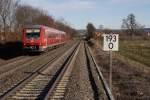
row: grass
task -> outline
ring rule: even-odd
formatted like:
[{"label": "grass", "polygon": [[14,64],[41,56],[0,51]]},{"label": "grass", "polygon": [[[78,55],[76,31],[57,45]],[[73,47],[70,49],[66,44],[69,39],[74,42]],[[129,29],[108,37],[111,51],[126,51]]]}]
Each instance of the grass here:
[{"label": "grass", "polygon": [[118,43],[120,43],[119,48],[119,53],[122,55],[134,60],[146,65],[147,66],[149,66],[150,68],[150,39],[148,40],[123,40]]}]

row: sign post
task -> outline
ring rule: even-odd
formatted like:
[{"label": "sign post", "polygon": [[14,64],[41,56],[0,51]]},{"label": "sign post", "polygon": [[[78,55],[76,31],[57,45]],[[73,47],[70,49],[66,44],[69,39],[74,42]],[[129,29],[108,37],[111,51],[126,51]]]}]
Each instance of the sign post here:
[{"label": "sign post", "polygon": [[110,90],[112,90],[112,51],[118,51],[118,44],[119,38],[118,40],[119,36],[118,34],[114,34],[110,33],[112,34],[103,34],[104,39],[103,40],[103,50],[105,51],[109,51],[109,64],[110,68],[109,75],[109,82]]},{"label": "sign post", "polygon": [[110,70],[109,75],[110,73],[109,78],[109,82],[110,90],[112,90],[112,51],[110,49],[109,53],[109,56],[110,60],[109,58],[110,63],[109,61]]}]

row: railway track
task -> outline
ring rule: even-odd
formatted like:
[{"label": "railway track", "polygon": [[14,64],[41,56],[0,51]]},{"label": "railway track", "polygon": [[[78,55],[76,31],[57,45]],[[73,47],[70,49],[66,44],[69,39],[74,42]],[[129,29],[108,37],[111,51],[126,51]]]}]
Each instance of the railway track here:
[{"label": "railway track", "polygon": [[26,65],[20,65],[20,68],[19,68],[15,71],[11,73],[7,72],[6,72],[7,74],[2,77],[1,76],[0,83],[0,95],[4,94],[6,92],[16,85],[17,84],[26,77],[34,72],[45,63],[49,61],[50,60],[54,59],[57,56],[58,57],[68,50],[70,48],[72,48],[70,47],[76,43],[74,42],[70,43],[69,43],[64,46],[57,49],[51,51],[47,53],[44,53],[45,56],[42,56],[42,54],[39,60],[36,60],[36,59],[32,62],[34,63],[30,63],[28,62],[24,64]]},{"label": "railway track", "polygon": [[20,60],[23,60],[21,59],[27,57],[25,56],[18,56],[20,57],[13,58],[7,61],[2,61],[0,64],[0,68],[4,66],[8,66],[12,64],[13,66],[13,63],[20,62]]},{"label": "railway track", "polygon": [[[68,63],[70,62],[79,45],[80,44],[76,44],[70,49],[64,55],[60,57],[57,57],[49,61],[43,65],[31,74],[17,84],[6,92],[0,96],[0,99],[4,100],[7,99],[11,100],[14,99],[40,99],[40,100],[45,98],[49,98],[49,96],[45,94],[50,94],[53,92],[51,92],[52,90],[50,89],[54,89],[55,86],[60,79],[63,75],[63,74],[66,75],[65,76],[69,74],[65,74],[65,70],[68,71],[67,68]],[[56,68],[56,72],[50,73],[51,70]],[[58,66],[59,66],[59,68],[55,67]],[[58,58],[60,59],[57,59]]]},{"label": "railway track", "polygon": [[[59,48],[55,49],[50,52],[48,52],[48,49],[46,53],[44,53],[41,55],[35,54],[37,55],[31,56],[33,55],[23,56],[19,57],[10,62],[6,63],[8,64],[0,65],[0,78],[1,78],[16,71],[17,70],[22,68],[25,67],[25,66],[30,64],[34,62],[39,60],[45,56],[51,53],[52,52],[56,51],[57,49],[61,48],[60,46]],[[20,66],[21,65],[23,66]]]},{"label": "railway track", "polygon": [[13,67],[15,68],[10,71],[6,72],[6,75],[5,73],[2,75],[0,75],[1,76],[0,79],[0,95],[1,95],[8,91],[9,90],[21,81],[26,77],[34,72],[45,63],[49,61],[50,60],[55,59],[53,58],[58,57],[68,50],[71,46],[75,44],[74,42],[67,44],[64,46],[57,49],[55,49],[49,52],[42,54],[44,55],[39,55],[39,58],[41,59],[36,59],[36,58],[29,61],[29,62],[19,65],[17,68]]},{"label": "railway track", "polygon": [[[39,56],[35,56],[23,58],[15,62],[10,63],[6,65],[0,67],[0,79],[6,76],[15,72],[19,69],[21,69],[27,66],[28,65],[32,64],[34,62],[40,61],[41,59],[47,55],[48,55],[52,52],[47,52],[49,53],[45,53]],[[52,51],[53,52],[56,50]]]},{"label": "railway track", "polygon": [[9,74],[14,72],[18,69],[22,67],[24,67],[19,65],[23,65],[31,62],[32,64],[33,60],[34,59],[37,57],[26,57],[24,58],[23,58],[19,60],[8,64],[1,67],[0,68],[0,78],[1,78]]},{"label": "railway track", "polygon": [[[46,63],[41,66],[32,73],[26,77],[7,91],[0,96],[0,100],[45,100],[60,100],[64,98],[66,90],[66,88],[69,83],[69,79],[74,67],[74,64],[77,57],[77,55],[80,50],[82,42],[76,44],[71,48],[64,54],[61,56],[54,57],[54,58],[50,60]],[[90,49],[87,44],[84,44],[85,53],[87,61],[87,65],[89,73],[89,76],[94,94],[94,99],[97,100],[101,99],[98,88],[96,88],[96,85],[100,85],[98,84],[100,83],[97,84],[97,81],[95,81],[92,71],[92,67],[94,67],[99,78],[99,81],[102,85],[101,85],[106,95],[107,100],[114,100],[114,98],[108,86],[103,77],[101,72],[96,63],[92,53]]]},{"label": "railway track", "polygon": [[57,79],[54,78],[55,81],[48,93],[48,94],[45,98],[45,100],[57,100],[55,99],[59,100],[58,99],[60,100],[64,98],[65,91],[68,83],[69,82],[69,78],[73,69],[75,61],[76,58],[80,48],[81,44],[77,45],[79,46],[74,50],[74,53],[73,51],[71,56],[70,54],[70,59],[69,57],[63,66],[64,66],[64,67],[60,73],[55,76],[58,76]]},{"label": "railway track", "polygon": [[[91,50],[90,49],[87,44],[83,44],[85,45],[85,49],[87,61],[88,64],[87,64],[89,71],[89,75],[90,79],[94,94],[94,99],[97,100],[101,99],[100,94],[99,95],[100,88],[103,88],[106,96],[105,97],[106,100],[115,100],[112,94],[110,89],[109,89],[108,85],[105,80],[102,74],[102,73],[99,68],[95,60]],[[95,69],[98,76],[98,81],[100,82],[95,81],[94,76],[93,74],[96,74],[94,73],[92,73],[92,67],[94,67],[94,69]],[[98,86],[101,84],[102,87],[98,88]]]}]

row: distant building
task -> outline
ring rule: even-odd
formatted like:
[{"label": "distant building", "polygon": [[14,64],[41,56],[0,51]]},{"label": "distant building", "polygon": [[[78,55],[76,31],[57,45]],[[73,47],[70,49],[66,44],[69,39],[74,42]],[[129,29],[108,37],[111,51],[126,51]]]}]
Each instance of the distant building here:
[{"label": "distant building", "polygon": [[104,32],[96,31],[95,33],[95,37],[100,37],[103,33]]},{"label": "distant building", "polygon": [[150,37],[150,28],[145,28],[144,30],[146,34],[146,36]]}]

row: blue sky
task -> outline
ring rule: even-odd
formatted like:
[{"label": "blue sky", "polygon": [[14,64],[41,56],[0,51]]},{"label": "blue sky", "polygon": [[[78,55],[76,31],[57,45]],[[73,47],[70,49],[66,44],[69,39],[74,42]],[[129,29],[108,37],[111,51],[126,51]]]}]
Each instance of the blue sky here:
[{"label": "blue sky", "polygon": [[146,26],[144,27],[150,27],[150,12],[149,14],[150,8],[150,0],[21,0],[22,3],[31,5],[37,8],[40,8],[46,10],[48,14],[53,16],[57,19],[61,19],[63,18],[73,27],[77,29],[85,29],[88,22],[91,22],[98,28],[101,24],[105,26],[103,27],[109,28],[116,29],[120,28],[122,23],[122,19],[126,17],[127,15],[131,13],[135,14],[137,21],[141,24]]}]

